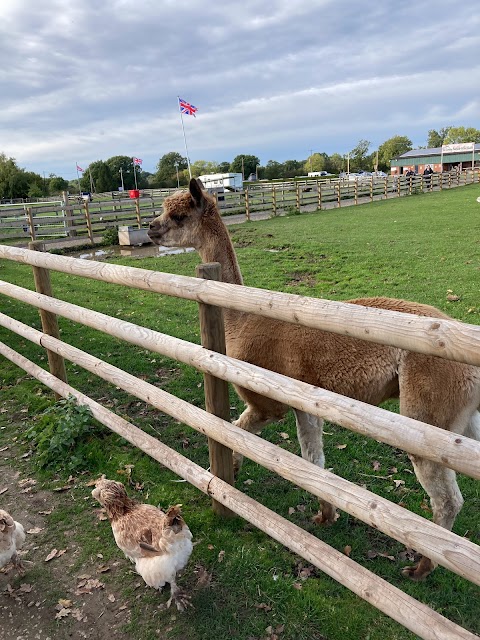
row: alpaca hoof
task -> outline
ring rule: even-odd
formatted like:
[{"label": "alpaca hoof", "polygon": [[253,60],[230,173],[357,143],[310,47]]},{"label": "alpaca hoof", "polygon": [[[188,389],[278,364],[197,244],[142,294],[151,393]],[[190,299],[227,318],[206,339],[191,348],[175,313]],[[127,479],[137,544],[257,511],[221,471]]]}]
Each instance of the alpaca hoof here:
[{"label": "alpaca hoof", "polygon": [[422,581],[435,569],[435,564],[429,559],[423,556],[420,561],[413,565],[405,567],[401,570],[402,575],[414,581]]},{"label": "alpaca hoof", "polygon": [[339,515],[335,509],[332,505],[326,505],[321,509],[319,510],[318,514],[313,517],[312,520],[315,524],[322,526],[328,526],[334,524],[339,517]]}]

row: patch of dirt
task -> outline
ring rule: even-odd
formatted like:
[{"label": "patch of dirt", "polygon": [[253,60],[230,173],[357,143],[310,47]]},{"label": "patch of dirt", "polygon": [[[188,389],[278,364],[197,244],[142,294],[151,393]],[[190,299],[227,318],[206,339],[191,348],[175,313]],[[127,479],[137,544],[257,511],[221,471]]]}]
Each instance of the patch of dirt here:
[{"label": "patch of dirt", "polygon": [[[131,639],[132,635],[123,633],[122,628],[130,619],[130,603],[101,579],[105,569],[111,575],[119,566],[119,572],[124,570],[123,559],[119,554],[118,561],[102,567],[102,560],[99,556],[93,566],[83,566],[77,572],[72,569],[80,551],[78,543],[70,537],[68,530],[58,534],[58,541],[46,522],[49,514],[66,499],[68,493],[40,490],[34,480],[25,476],[19,468],[18,462],[13,457],[0,459],[0,507],[7,511],[18,521],[22,523],[27,533],[21,557],[26,569],[23,576],[7,566],[0,570],[0,640],[35,640],[96,639],[112,637],[121,640]],[[57,552],[51,560],[45,561],[55,546]],[[2,452],[3,457],[10,452]]]},{"label": "patch of dirt", "polygon": [[293,272],[290,277],[290,280],[286,282],[286,286],[295,286],[299,284],[303,284],[312,287],[316,285],[316,277],[310,274],[298,272]]}]

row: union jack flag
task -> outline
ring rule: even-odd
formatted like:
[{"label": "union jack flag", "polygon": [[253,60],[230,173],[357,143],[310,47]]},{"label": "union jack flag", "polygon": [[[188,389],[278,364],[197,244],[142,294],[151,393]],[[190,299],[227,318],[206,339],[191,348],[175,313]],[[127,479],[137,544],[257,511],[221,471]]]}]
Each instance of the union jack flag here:
[{"label": "union jack flag", "polygon": [[132,159],[134,164],[137,165],[141,165],[143,161],[139,158],[133,157]]},{"label": "union jack flag", "polygon": [[180,111],[182,114],[189,115],[193,115],[195,118],[195,114],[198,109],[198,108],[191,104],[180,98],[178,98]]},{"label": "union jack flag", "polygon": [[83,170],[77,163],[76,167],[77,171],[84,172],[84,168]]}]

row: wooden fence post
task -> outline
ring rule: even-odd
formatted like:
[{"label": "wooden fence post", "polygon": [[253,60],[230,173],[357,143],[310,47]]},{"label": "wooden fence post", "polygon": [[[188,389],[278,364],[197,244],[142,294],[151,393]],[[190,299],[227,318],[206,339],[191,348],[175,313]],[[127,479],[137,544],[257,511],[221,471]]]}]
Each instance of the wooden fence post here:
[{"label": "wooden fence post", "polygon": [[341,191],[340,182],[338,182],[336,186],[337,186],[337,197],[338,207],[341,207]]},{"label": "wooden fence post", "polygon": [[30,234],[32,241],[35,241],[36,237],[35,232],[35,228],[33,220],[32,212],[32,208],[31,207],[27,207],[26,211],[28,222],[30,233]]},{"label": "wooden fence post", "polygon": [[89,210],[88,201],[84,200],[84,212],[86,220],[87,230],[87,231],[91,244],[94,245],[94,241],[92,228],[90,215]]},{"label": "wooden fence post", "polygon": [[321,210],[322,208],[322,186],[320,182],[319,181],[317,190],[318,192],[318,209]]},{"label": "wooden fence post", "polygon": [[354,204],[357,205],[358,205],[358,179],[356,179],[354,183]]},{"label": "wooden fence post", "polygon": [[296,208],[299,212],[300,210],[300,205],[301,207],[300,198],[300,187],[298,181],[295,186],[296,192]]},{"label": "wooden fence post", "polygon": [[373,192],[374,178],[372,175],[370,183],[370,202],[373,202]]},{"label": "wooden fence post", "polygon": [[[223,311],[221,307],[199,303],[199,314],[202,346],[210,350],[216,351],[222,354],[226,353]],[[228,382],[208,374],[204,374],[205,407],[208,412],[230,422],[230,408]],[[231,485],[234,485],[234,476],[232,450],[209,437],[208,439],[211,473]],[[221,267],[219,263],[199,264],[196,269],[197,277],[209,280],[222,281]],[[232,512],[218,501],[212,499],[212,507],[215,513],[222,516],[231,516]]]},{"label": "wooden fence post", "polygon": [[249,197],[249,193],[248,186],[245,190],[245,202],[246,216],[246,220],[249,221],[250,221],[250,216]]},{"label": "wooden fence post", "polygon": [[138,227],[139,228],[141,228],[142,224],[140,212],[139,198],[136,198],[135,201],[135,210]]},{"label": "wooden fence post", "polygon": [[[46,268],[33,266],[32,268],[34,277],[35,287],[37,292],[48,296],[53,297],[50,275],[50,271]],[[50,373],[67,384],[67,377],[65,363],[63,357],[54,352],[47,349],[47,354]],[[43,332],[55,338],[60,339],[58,323],[56,314],[45,310],[39,309]],[[36,251],[44,251],[44,242],[29,242],[28,249]],[[56,399],[61,399],[62,395],[55,393]]]},{"label": "wooden fence post", "polygon": [[385,198],[388,198],[388,177],[385,177],[384,180],[384,194]]},{"label": "wooden fence post", "polygon": [[277,214],[276,196],[276,192],[275,187],[276,186],[272,185],[272,202],[273,216],[276,216]]}]

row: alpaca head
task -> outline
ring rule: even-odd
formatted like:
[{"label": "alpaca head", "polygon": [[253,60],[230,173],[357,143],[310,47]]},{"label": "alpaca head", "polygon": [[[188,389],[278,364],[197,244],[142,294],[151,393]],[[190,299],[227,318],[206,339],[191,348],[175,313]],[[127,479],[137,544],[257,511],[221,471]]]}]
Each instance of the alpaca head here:
[{"label": "alpaca head", "polygon": [[170,247],[193,247],[197,250],[201,248],[203,235],[202,228],[206,221],[218,215],[214,199],[202,189],[202,183],[191,178],[188,192],[178,192],[166,198],[163,204],[163,213],[151,222],[148,235],[155,244]]}]

